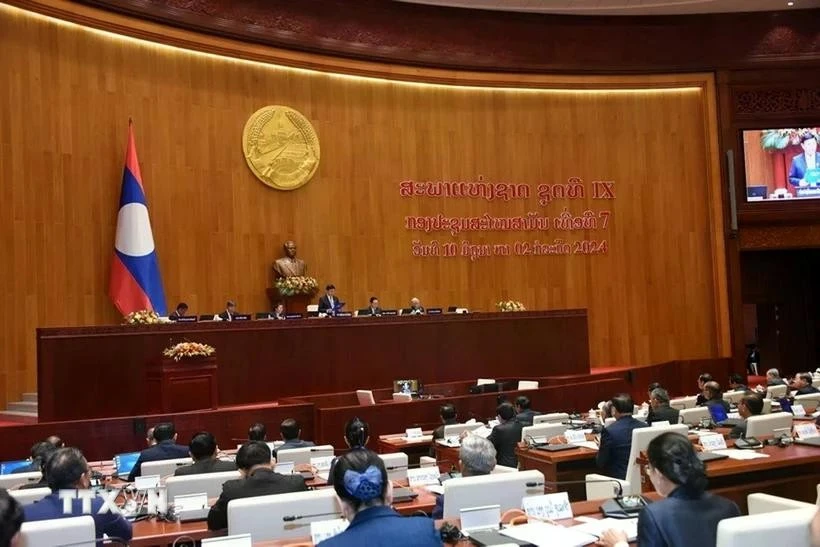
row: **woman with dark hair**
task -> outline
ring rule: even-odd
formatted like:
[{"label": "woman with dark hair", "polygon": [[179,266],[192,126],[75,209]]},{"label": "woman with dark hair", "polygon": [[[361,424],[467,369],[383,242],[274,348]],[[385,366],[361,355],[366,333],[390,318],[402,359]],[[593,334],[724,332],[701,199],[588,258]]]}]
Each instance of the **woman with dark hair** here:
[{"label": "woman with dark hair", "polygon": [[335,491],[339,499],[344,517],[349,521],[349,526],[344,532],[321,543],[324,547],[341,547],[367,545],[371,547],[439,547],[443,544],[431,519],[424,517],[403,517],[389,506],[392,502],[393,490],[382,460],[378,455],[366,449],[351,451],[337,459],[336,464],[331,471]]},{"label": "woman with dark hair", "polygon": [[[740,511],[734,502],[706,492],[707,480],[704,465],[699,459],[690,441],[680,434],[669,432],[661,435],[650,442],[647,452],[649,462],[646,471],[655,489],[664,499],[649,505],[643,509],[638,518],[638,544],[642,547],[689,547],[693,545],[714,546],[716,542],[718,523],[724,519],[740,516]],[[620,531],[608,530],[600,538],[598,545],[613,547],[627,547],[627,535]]]},{"label": "woman with dark hair", "polygon": [[348,421],[345,427],[345,441],[350,449],[358,449],[365,448],[369,438],[369,428],[368,424],[357,417],[355,417]]},{"label": "woman with dark hair", "polygon": [[8,494],[6,490],[0,488],[0,547],[12,547],[18,544],[20,538],[19,531],[24,520],[24,514],[21,506],[17,500]]}]

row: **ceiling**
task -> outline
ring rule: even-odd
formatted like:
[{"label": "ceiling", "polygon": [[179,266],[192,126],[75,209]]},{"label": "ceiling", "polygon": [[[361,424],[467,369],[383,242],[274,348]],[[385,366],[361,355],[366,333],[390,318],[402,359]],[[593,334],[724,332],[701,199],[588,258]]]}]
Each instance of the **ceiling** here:
[{"label": "ceiling", "polygon": [[464,8],[541,13],[549,14],[594,15],[667,15],[786,10],[816,8],[820,7],[820,0],[792,0],[794,6],[788,6],[789,0],[395,0],[412,3]]}]

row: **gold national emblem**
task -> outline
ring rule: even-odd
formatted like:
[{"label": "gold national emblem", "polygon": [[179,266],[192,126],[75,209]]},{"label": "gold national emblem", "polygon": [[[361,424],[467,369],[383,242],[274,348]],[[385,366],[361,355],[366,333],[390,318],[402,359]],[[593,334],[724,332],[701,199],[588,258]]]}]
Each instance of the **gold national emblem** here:
[{"label": "gold national emblem", "polygon": [[249,167],[256,176],[267,185],[280,190],[293,190],[307,183],[316,171],[320,157],[320,150],[318,138],[310,122],[300,113],[288,107],[282,106],[267,106],[258,110],[248,119],[243,132],[243,151]]}]

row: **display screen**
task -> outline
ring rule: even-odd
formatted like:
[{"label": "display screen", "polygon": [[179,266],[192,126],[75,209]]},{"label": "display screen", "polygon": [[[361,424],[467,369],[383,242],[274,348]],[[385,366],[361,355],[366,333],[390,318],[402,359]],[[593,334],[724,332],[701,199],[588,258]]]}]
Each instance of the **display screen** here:
[{"label": "display screen", "polygon": [[803,127],[773,129],[743,130],[746,202],[767,202],[773,200],[791,200],[820,199],[820,158],[817,153],[820,127]]}]

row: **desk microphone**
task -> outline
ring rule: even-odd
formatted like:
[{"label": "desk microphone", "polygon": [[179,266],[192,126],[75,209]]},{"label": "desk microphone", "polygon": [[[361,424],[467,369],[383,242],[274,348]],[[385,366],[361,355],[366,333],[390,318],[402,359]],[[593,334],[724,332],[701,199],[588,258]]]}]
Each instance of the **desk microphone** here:
[{"label": "desk microphone", "polygon": [[298,520],[310,518],[323,517],[328,516],[341,517],[343,513],[337,512],[329,512],[327,513],[322,513],[302,515],[288,515],[283,517],[282,520],[285,522],[292,522]]},{"label": "desk microphone", "polygon": [[614,479],[594,479],[590,480],[572,480],[558,481],[528,482],[524,484],[528,488],[549,485],[559,486],[564,485],[602,483],[607,483],[615,485],[614,491],[615,497],[614,499],[605,500],[600,507],[603,516],[607,517],[623,519],[636,517],[641,510],[652,501],[641,495],[630,495],[624,496],[622,483]]}]

